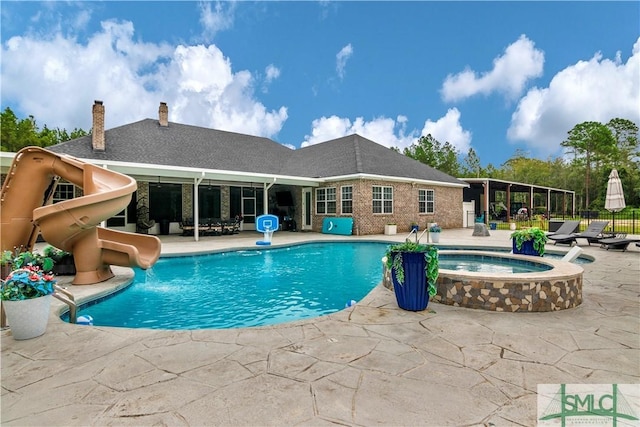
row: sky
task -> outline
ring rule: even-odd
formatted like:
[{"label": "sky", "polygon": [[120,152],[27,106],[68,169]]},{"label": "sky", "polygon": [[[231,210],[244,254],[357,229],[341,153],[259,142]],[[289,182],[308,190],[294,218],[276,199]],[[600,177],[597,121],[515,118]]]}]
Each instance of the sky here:
[{"label": "sky", "polygon": [[105,103],[107,129],[148,118],[157,118],[159,102],[168,103],[170,121],[266,137],[294,149],[356,133],[386,146],[404,149],[429,134],[442,143],[450,142],[463,157],[472,147],[483,165],[499,166],[517,153],[544,160],[562,155],[560,144],[575,125],[587,121],[606,123],[617,116],[640,124],[640,2],[408,1],[295,1],[221,2],[165,1],[44,2],[0,1],[1,68],[0,104],[3,111],[9,106],[20,119],[33,115],[40,127],[91,130],[91,107],[95,99]]}]

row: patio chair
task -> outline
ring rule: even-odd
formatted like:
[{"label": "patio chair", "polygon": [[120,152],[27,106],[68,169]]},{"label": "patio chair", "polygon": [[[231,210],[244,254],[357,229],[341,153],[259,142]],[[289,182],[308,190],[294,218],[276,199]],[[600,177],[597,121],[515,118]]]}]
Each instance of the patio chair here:
[{"label": "patio chair", "polygon": [[599,241],[601,248],[605,248],[606,250],[613,249],[619,249],[623,251],[623,252],[627,250],[628,246],[632,243],[634,243],[638,246],[640,246],[640,238],[627,238],[626,234],[622,234],[615,237],[600,239]]},{"label": "patio chair", "polygon": [[182,235],[185,236],[192,236],[194,233],[195,225],[194,227],[194,222],[193,218],[185,218],[184,220],[180,222],[180,227],[182,230]]},{"label": "patio chair", "polygon": [[564,221],[556,231],[547,233],[547,236],[556,235],[570,235],[576,232],[578,229],[580,222],[581,221],[570,220]]},{"label": "patio chair", "polygon": [[577,239],[582,238],[587,240],[589,245],[592,243],[599,243],[600,240],[612,236],[609,234],[603,234],[604,228],[608,225],[609,221],[592,221],[585,231],[580,233],[566,234],[552,234],[548,236],[548,239],[554,241],[554,245],[559,243],[562,244],[569,244],[571,247],[575,242],[577,245]]}]

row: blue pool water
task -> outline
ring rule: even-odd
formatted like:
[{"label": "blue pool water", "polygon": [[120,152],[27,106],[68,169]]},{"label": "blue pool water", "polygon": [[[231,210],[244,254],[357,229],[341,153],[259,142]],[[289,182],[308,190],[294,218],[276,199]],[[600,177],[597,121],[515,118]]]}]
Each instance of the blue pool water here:
[{"label": "blue pool water", "polygon": [[439,257],[439,268],[444,269],[457,271],[474,272],[489,273],[493,274],[498,273],[507,273],[505,274],[536,272],[547,271],[553,268],[548,265],[524,260],[508,259],[487,255],[474,255],[441,254]]},{"label": "blue pool water", "polygon": [[[92,315],[95,325],[136,328],[169,329],[195,329],[247,327],[273,324],[315,317],[339,311],[351,300],[360,301],[382,280],[382,260],[389,243],[373,242],[334,242],[302,244],[290,247],[235,251],[197,256],[162,258],[148,271],[136,270],[133,284],[115,294],[80,307],[77,316]],[[538,271],[534,262],[508,260],[501,262],[499,257],[485,257],[480,259],[441,253],[440,264],[441,269],[487,272],[508,272]],[[555,258],[550,253],[544,257]]]},{"label": "blue pool water", "polygon": [[231,328],[274,324],[320,316],[344,309],[347,302],[361,300],[380,282],[382,275],[381,259],[388,245],[379,243],[327,243],[321,244],[306,244],[284,248],[238,251],[178,258],[161,258],[149,271],[136,270],[134,283],[118,293],[93,304],[79,309],[77,315],[92,315],[95,325],[138,328],[180,329]]}]

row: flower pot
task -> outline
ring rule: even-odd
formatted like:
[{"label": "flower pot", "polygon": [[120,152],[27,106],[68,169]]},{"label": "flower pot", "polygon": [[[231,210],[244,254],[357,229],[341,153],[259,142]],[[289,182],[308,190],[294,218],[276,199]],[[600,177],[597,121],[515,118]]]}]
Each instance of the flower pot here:
[{"label": "flower pot", "polygon": [[514,223],[509,223],[509,229],[513,231],[514,230],[516,230],[516,224]]},{"label": "flower pot", "polygon": [[411,226],[411,230],[414,232],[418,232],[419,230],[419,225],[412,224]]},{"label": "flower pot", "polygon": [[521,254],[533,256],[540,256],[539,252],[534,248],[534,244],[533,240],[525,240],[522,245],[520,250],[517,248],[516,243],[514,239],[512,239],[512,248],[514,254]]},{"label": "flower pot", "polygon": [[397,232],[397,225],[395,224],[386,224],[384,228],[384,234],[387,235],[395,235]]},{"label": "flower pot", "polygon": [[34,338],[44,334],[47,326],[50,310],[52,295],[47,295],[38,298],[15,301],[2,301],[13,338],[17,340],[24,340]]},{"label": "flower pot", "polygon": [[[427,280],[425,272],[425,254],[418,252],[402,252],[402,263],[404,270],[404,284],[398,283],[395,269],[392,268],[392,278],[394,290],[399,307],[405,310],[412,311],[421,311],[427,308],[429,300],[429,295],[427,287]],[[391,253],[394,258],[396,253]]]},{"label": "flower pot", "polygon": [[434,243],[439,243],[440,237],[441,232],[432,232],[430,233],[431,241]]}]

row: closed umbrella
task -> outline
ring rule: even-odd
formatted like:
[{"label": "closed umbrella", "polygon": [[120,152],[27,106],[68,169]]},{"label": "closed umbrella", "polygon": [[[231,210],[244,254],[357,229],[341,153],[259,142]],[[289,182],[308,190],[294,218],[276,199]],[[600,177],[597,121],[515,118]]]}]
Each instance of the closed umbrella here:
[{"label": "closed umbrella", "polygon": [[615,233],[615,212],[618,212],[625,208],[626,204],[625,203],[624,194],[621,182],[616,169],[613,169],[609,176],[605,204],[605,209],[613,213],[613,230]]}]

